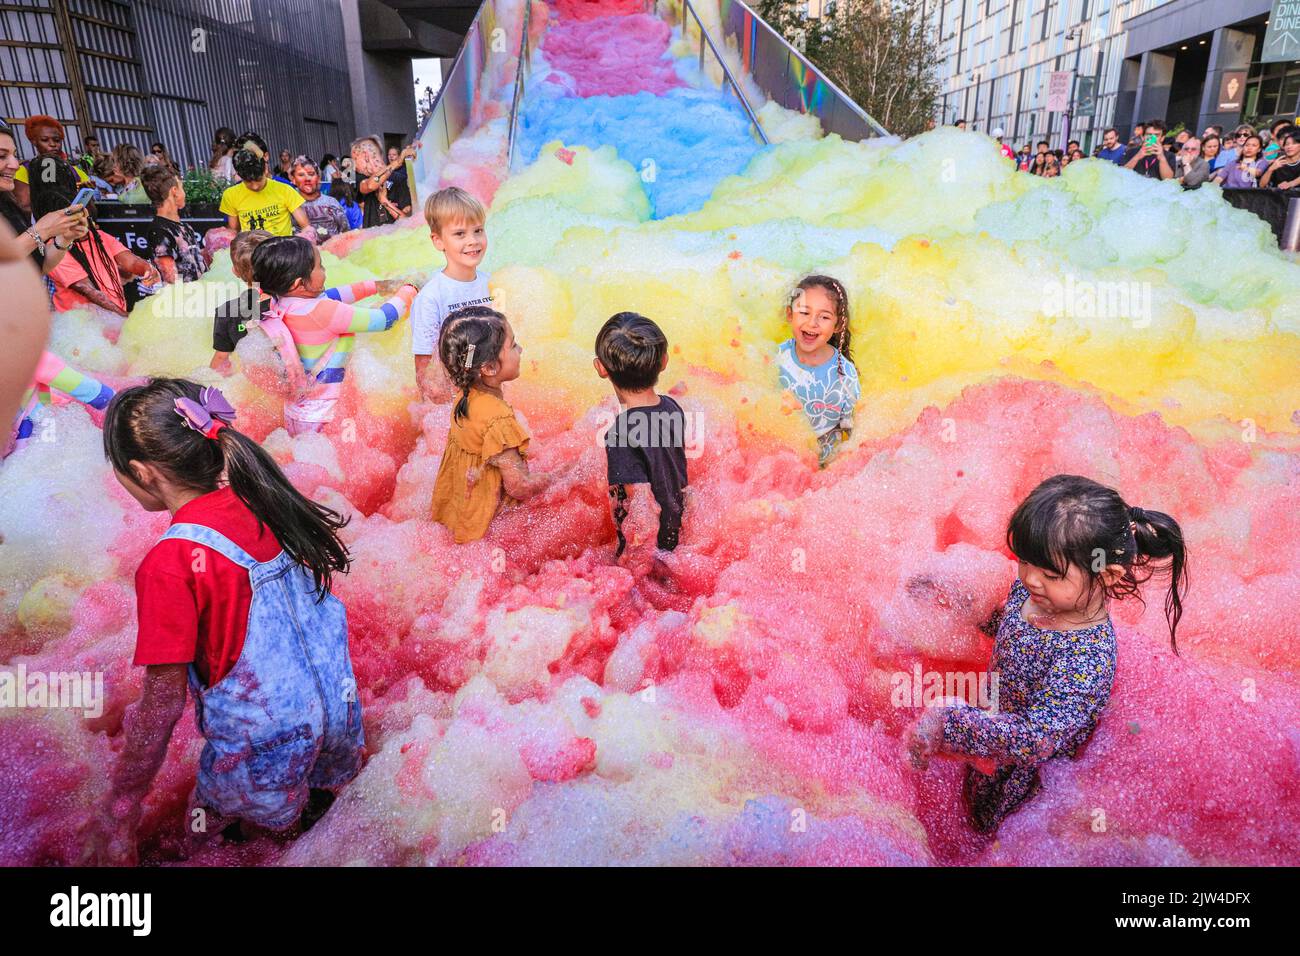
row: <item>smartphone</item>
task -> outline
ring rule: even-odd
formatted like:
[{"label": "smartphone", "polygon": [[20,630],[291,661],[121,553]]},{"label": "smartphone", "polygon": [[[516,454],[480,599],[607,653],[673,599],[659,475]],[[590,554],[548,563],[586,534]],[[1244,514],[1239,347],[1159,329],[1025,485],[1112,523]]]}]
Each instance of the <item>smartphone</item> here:
[{"label": "smartphone", "polygon": [[88,204],[95,196],[95,189],[91,187],[83,187],[77,193],[71,205],[86,208]]},{"label": "smartphone", "polygon": [[1156,147],[1159,143],[1159,137],[1153,134],[1145,137],[1145,143],[1147,147]]}]

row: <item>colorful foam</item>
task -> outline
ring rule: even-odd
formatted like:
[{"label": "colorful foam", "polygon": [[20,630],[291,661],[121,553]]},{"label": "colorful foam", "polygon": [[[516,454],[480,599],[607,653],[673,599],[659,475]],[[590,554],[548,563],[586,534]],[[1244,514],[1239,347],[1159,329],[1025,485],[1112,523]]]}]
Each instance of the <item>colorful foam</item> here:
[{"label": "colorful foam", "polygon": [[[696,203],[668,219],[628,144],[676,150],[690,130],[701,156],[734,141],[717,124],[719,104],[679,88],[645,100],[666,131],[629,113],[588,139],[541,140],[539,128],[574,104],[540,102],[531,164],[495,189],[487,233],[494,292],[524,347],[521,378],[506,390],[533,436],[532,467],[558,474],[549,492],[498,519],[482,541],[460,546],[426,515],[450,412],[416,402],[406,324],[359,341],[336,422],[325,434],[291,439],[280,429],[275,360],[258,332],[242,342],[229,378],[209,370],[203,317],[161,300],[132,314],[114,346],[89,312],[58,316],[54,336],[86,372],[135,377],[162,369],[220,385],[240,409],[239,425],[261,441],[303,491],[353,516],[343,533],[354,562],[335,590],[346,605],[371,757],[314,830],[287,846],[264,841],[200,854],[192,863],[345,864],[1289,864],[1300,849],[1300,475],[1298,267],[1272,248],[1268,228],[1208,190],[1186,194],[1089,161],[1051,182],[1014,174],[986,138],[943,129],[904,143],[802,138],[759,151],[726,179],[702,161]],[[923,775],[910,769],[902,739],[917,710],[896,706],[891,693],[897,674],[980,671],[990,648],[977,626],[1004,597],[1016,567],[1002,545],[1006,516],[1039,480],[1058,471],[1085,474],[1117,487],[1131,503],[1175,514],[1187,535],[1193,576],[1176,657],[1169,649],[1159,590],[1111,607],[1120,642],[1114,696],[1084,754],[1046,767],[1043,793],[1005,822],[995,842],[972,833],[960,808],[960,763],[940,759]],[[76,828],[102,795],[141,676],[131,665],[134,570],[167,521],[139,510],[111,476],[84,408],[51,408],[57,440],[28,444],[0,465],[0,667],[103,672],[106,698],[100,717],[37,709],[0,714],[0,820],[5,864],[68,863],[77,856]],[[590,363],[599,324],[623,308],[653,316],[672,343],[661,389],[673,393],[698,427],[681,548],[655,562],[652,511],[635,501],[629,555],[616,563],[597,435],[615,405]],[[815,268],[846,282],[864,396],[853,439],[823,472],[808,427],[778,392],[773,350],[788,333],[781,309],[793,282]],[[146,862],[174,862],[199,741],[187,717],[150,798],[141,837]],[[425,229],[395,228],[361,237],[325,259],[330,283],[440,268]],[[1134,284],[1137,298],[1115,305],[1104,294]],[[590,97],[603,112],[639,97]],[[195,292],[229,280],[226,261]],[[1244,255],[1206,259],[1205,249],[1244,249]]]}]

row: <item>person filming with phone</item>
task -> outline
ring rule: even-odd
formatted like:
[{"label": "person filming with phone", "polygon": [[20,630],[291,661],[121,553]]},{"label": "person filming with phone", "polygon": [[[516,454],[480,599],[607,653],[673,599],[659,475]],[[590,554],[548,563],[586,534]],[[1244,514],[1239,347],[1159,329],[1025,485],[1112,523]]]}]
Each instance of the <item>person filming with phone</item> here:
[{"label": "person filming with phone", "polygon": [[1151,121],[1145,125],[1145,131],[1141,144],[1130,148],[1121,165],[1148,178],[1166,180],[1174,177],[1175,157],[1163,146],[1162,141],[1166,131],[1162,121]]},{"label": "person filming with phone", "polygon": [[0,258],[15,258],[29,256],[45,276],[51,273],[60,263],[71,245],[85,236],[88,229],[88,218],[84,207],[67,207],[52,211],[33,221],[31,216],[18,205],[13,196],[16,171],[21,167],[18,159],[16,139],[10,127],[0,122],[0,213],[13,230],[15,237]]}]

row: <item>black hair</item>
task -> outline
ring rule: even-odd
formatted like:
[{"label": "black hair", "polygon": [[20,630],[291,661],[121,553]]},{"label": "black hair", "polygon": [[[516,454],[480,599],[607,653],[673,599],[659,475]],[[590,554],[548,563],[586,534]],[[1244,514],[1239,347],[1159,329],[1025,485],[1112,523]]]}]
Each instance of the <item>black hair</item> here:
[{"label": "black hair", "polygon": [[454,416],[458,419],[468,416],[468,400],[470,388],[480,380],[482,365],[499,359],[506,337],[506,318],[502,313],[485,306],[468,306],[448,314],[440,332],[438,345],[439,357],[450,380],[462,393],[454,408]]},{"label": "black hair", "polygon": [[187,425],[174,408],[179,397],[200,401],[201,386],[183,379],[157,378],[117,393],[106,410],[103,431],[104,454],[115,470],[130,477],[131,460],[154,464],[178,485],[204,494],[219,489],[223,474],[229,487],[273,535],[290,558],[311,572],[319,601],[329,592],[333,573],[346,573],[350,564],[348,550],[336,534],[350,519],[327,507],[311,501],[295,489],[269,454],[255,441],[229,425],[219,429],[211,440]]},{"label": "black hair", "polygon": [[608,373],[611,382],[618,388],[629,391],[638,391],[651,388],[657,383],[668,347],[667,338],[658,325],[650,319],[635,312],[626,311],[615,314],[603,324],[595,340],[595,354]]},{"label": "black hair", "polygon": [[787,313],[792,310],[801,293],[812,288],[821,288],[828,292],[836,301],[836,323],[837,327],[832,339],[838,352],[837,361],[838,375],[843,375],[843,361],[848,361],[852,365],[850,319],[847,291],[839,280],[827,275],[813,274],[803,278],[792,291],[787,302]]},{"label": "black hair", "polygon": [[256,181],[261,179],[267,174],[267,162],[265,153],[260,154],[245,147],[241,147],[233,154],[232,163],[235,172],[243,182]]},{"label": "black hair", "polygon": [[335,178],[330,185],[329,195],[342,204],[351,205],[355,206],[357,203],[356,194],[353,186],[344,179],[340,178]]},{"label": "black hair", "polygon": [[1141,600],[1140,586],[1158,572],[1169,574],[1170,584],[1163,604],[1173,650],[1177,653],[1176,630],[1183,611],[1182,598],[1188,583],[1187,558],[1182,529],[1170,515],[1127,505],[1116,491],[1082,476],[1061,474],[1049,478],[1038,485],[1013,513],[1007,528],[1007,545],[1016,558],[1064,577],[1072,564],[1089,576],[1089,591],[1100,583],[1101,572],[1109,565],[1123,565],[1124,575],[1111,585],[1101,585],[1106,598],[1121,599],[1132,596]]},{"label": "black hair", "polygon": [[[27,163],[32,213],[34,222],[51,212],[65,209],[71,205],[79,188],[80,181],[73,166],[65,160],[44,154]],[[92,286],[99,291],[103,291],[90,262],[92,255],[100,264],[102,274],[116,276],[118,267],[104,245],[97,226],[92,220],[88,234],[70,246],[68,252],[83,270]],[[93,217],[93,199],[87,206]]]},{"label": "black hair", "polygon": [[254,280],[262,290],[277,298],[286,294],[298,279],[308,281],[315,265],[316,250],[310,241],[298,236],[274,236],[262,242],[254,251],[251,258]]}]

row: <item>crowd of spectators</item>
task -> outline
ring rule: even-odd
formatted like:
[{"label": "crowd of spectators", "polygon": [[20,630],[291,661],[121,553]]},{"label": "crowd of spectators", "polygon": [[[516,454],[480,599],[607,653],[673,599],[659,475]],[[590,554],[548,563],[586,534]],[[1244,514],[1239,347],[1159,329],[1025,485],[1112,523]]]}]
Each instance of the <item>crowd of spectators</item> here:
[{"label": "crowd of spectators", "polygon": [[[164,143],[154,141],[147,153],[126,140],[105,151],[96,135],[88,135],[78,156],[65,151],[66,131],[57,118],[32,116],[22,126],[34,155],[24,160],[15,131],[0,123],[0,210],[45,276],[52,305],[59,310],[92,303],[125,316],[129,301],[126,289],[135,281],[139,294],[148,295],[171,283],[198,280],[210,266],[213,234],[220,232],[230,237],[249,230],[276,235],[298,234],[318,244],[351,229],[394,223],[411,215],[412,198],[405,165],[416,148],[386,148],[377,137],[363,137],[352,143],[349,156],[324,155],[318,160],[284,147],[273,155],[264,139],[253,131],[238,136],[228,126],[215,130],[207,165],[186,172],[173,160]],[[112,202],[153,208],[154,218],[140,231],[145,242],[133,252],[95,222],[96,203]],[[185,219],[186,185],[192,178],[220,191],[219,212],[225,221],[224,229],[209,230],[208,242]],[[84,186],[92,189],[95,197],[79,207],[72,201]]]},{"label": "crowd of spectators", "polygon": [[[1277,118],[1267,129],[1241,124],[1226,135],[1222,126],[1208,125],[1198,137],[1194,131],[1182,127],[1172,133],[1161,119],[1137,124],[1127,142],[1122,141],[1116,128],[1106,128],[1091,157],[1116,164],[1147,178],[1177,181],[1183,188],[1195,189],[1210,181],[1229,189],[1273,188],[1286,190],[1300,185],[1300,129],[1293,118]],[[1003,142],[1003,129],[994,129],[991,134],[999,143],[1003,153],[1023,172],[1048,178],[1059,176],[1069,164],[1087,158],[1077,140],[1070,140],[1064,149],[1052,149],[1048,140],[1022,144],[1018,152]],[[966,121],[958,120],[955,125],[966,130]]]}]

